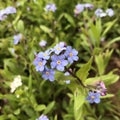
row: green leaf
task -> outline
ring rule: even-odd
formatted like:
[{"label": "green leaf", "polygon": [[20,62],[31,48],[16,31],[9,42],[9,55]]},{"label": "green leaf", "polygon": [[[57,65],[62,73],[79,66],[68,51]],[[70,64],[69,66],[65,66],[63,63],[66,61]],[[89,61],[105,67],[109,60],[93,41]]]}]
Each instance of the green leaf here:
[{"label": "green leaf", "polygon": [[100,39],[102,28],[101,22],[102,21],[98,20],[97,19],[96,24],[93,24],[93,22],[90,23],[90,30],[89,28],[88,33],[90,37],[90,39],[92,43],[95,47],[99,47],[100,43]]},{"label": "green leaf", "polygon": [[42,105],[37,105],[35,109],[37,111],[41,111],[46,109],[46,107],[43,103]]},{"label": "green leaf", "polygon": [[7,117],[6,115],[0,115],[0,120],[4,120],[8,118]]},{"label": "green leaf", "polygon": [[29,106],[28,105],[24,105],[23,108],[23,109],[28,116],[31,117],[35,115],[35,111]]},{"label": "green leaf", "polygon": [[108,94],[104,96],[99,97],[103,99],[104,98],[109,98],[114,97],[114,94]]},{"label": "green leaf", "polygon": [[64,16],[72,26],[75,26],[75,24],[74,20],[69,14],[65,13],[64,12]]},{"label": "green leaf", "polygon": [[85,94],[84,96],[85,93],[83,88],[82,87],[77,89],[76,90],[74,93],[74,114],[75,120],[82,120],[83,116],[82,117],[83,113],[82,107],[85,101]]},{"label": "green leaf", "polygon": [[18,109],[14,111],[15,116],[16,115],[19,115],[20,113],[20,109]]},{"label": "green leaf", "polygon": [[17,29],[20,33],[24,33],[24,22],[21,20],[19,20],[17,24]]},{"label": "green leaf", "polygon": [[95,61],[98,69],[99,75],[102,75],[104,73],[106,65],[105,67],[104,62],[103,55],[101,54],[95,56]]},{"label": "green leaf", "polygon": [[76,73],[77,77],[79,77],[82,81],[86,81],[85,80],[87,77],[89,73],[90,68],[91,70],[92,59],[94,58],[91,57],[89,61],[80,68]]},{"label": "green leaf", "polygon": [[105,74],[104,73],[105,71],[109,61],[113,52],[113,50],[106,50],[106,52],[95,56],[95,61],[98,69],[99,75]]},{"label": "green leaf", "polygon": [[51,31],[52,30],[47,27],[43,25],[40,25],[40,28],[46,33],[50,33]]},{"label": "green leaf", "polygon": [[106,85],[109,85],[114,83],[118,81],[116,80],[119,80],[119,76],[115,74],[113,74],[113,71],[111,72],[106,75],[98,76],[99,77],[94,77],[86,79],[85,84],[88,85],[89,85],[95,82],[96,81],[100,80],[104,82],[105,82]]},{"label": "green leaf", "polygon": [[55,105],[55,101],[54,101],[50,103],[49,103],[44,112],[44,114],[46,114],[50,112],[54,107]]},{"label": "green leaf", "polygon": [[118,38],[115,38],[111,40],[106,44],[105,48],[112,46],[110,45],[116,42],[120,41],[120,37],[116,37]]},{"label": "green leaf", "polygon": [[103,33],[102,36],[104,37],[112,27],[117,21],[117,19],[113,20],[115,21],[109,22],[105,24],[106,28]]}]

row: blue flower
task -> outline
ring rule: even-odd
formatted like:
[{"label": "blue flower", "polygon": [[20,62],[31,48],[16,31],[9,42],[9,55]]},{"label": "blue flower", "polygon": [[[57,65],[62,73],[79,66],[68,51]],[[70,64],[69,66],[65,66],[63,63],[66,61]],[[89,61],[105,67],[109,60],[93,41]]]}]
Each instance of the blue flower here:
[{"label": "blue flower", "polygon": [[93,9],[94,8],[93,4],[87,3],[85,4],[84,5],[85,8]]},{"label": "blue flower", "polygon": [[16,8],[15,8],[11,6],[8,7],[4,9],[6,15],[7,14],[11,14],[16,13]]},{"label": "blue flower", "polygon": [[44,52],[40,52],[38,53],[38,57],[43,59],[48,60],[50,57],[50,51],[48,50]]},{"label": "blue flower", "polygon": [[89,101],[89,103],[100,103],[100,93],[96,92],[89,92],[88,95],[89,96],[85,99]]},{"label": "blue flower", "polygon": [[45,9],[48,13],[50,11],[55,12],[56,10],[57,9],[55,4],[47,4],[45,8]]},{"label": "blue flower", "polygon": [[69,72],[65,72],[64,74],[65,76],[69,76],[71,74]]},{"label": "blue flower", "polygon": [[66,48],[66,52],[64,54],[67,58],[70,63],[73,63],[73,61],[77,61],[79,59],[77,55],[78,53],[78,51],[74,49],[73,50],[71,46],[69,46]]},{"label": "blue flower", "polygon": [[22,38],[22,34],[17,34],[19,35],[14,35],[14,44],[17,45]]},{"label": "blue flower", "polygon": [[67,59],[66,61],[64,55],[56,56],[58,55],[54,55],[50,58],[52,59],[51,66],[51,68],[55,68],[60,71],[64,71],[64,68],[68,63]]},{"label": "blue flower", "polygon": [[75,15],[77,15],[85,10],[84,9],[84,8],[93,9],[94,6],[92,4],[88,3],[84,4],[78,4],[75,6],[75,10],[74,11]]},{"label": "blue flower", "polygon": [[42,114],[39,118],[35,119],[38,120],[49,120],[47,116]]},{"label": "blue flower", "polygon": [[44,70],[45,66],[45,65],[47,61],[42,59],[37,56],[33,62],[33,63],[36,67],[36,71],[38,71],[42,72]]},{"label": "blue flower", "polygon": [[2,10],[0,10],[0,21],[4,20],[7,16],[9,14],[17,13],[16,12],[16,8],[15,8],[11,6],[8,7]]},{"label": "blue flower", "polygon": [[104,12],[103,11],[101,8],[99,8],[95,11],[95,15],[98,17],[105,17],[107,14]]},{"label": "blue flower", "polygon": [[54,53],[58,55],[64,50],[66,50],[66,47],[63,47],[66,45],[62,42],[58,44],[53,48],[53,51],[56,52]]},{"label": "blue flower", "polygon": [[54,70],[50,69],[49,70],[46,66],[44,70],[42,73],[42,78],[44,78],[46,80],[54,81],[54,74],[55,74]]},{"label": "blue flower", "polygon": [[43,40],[39,42],[40,47],[45,47],[47,43],[45,40]]},{"label": "blue flower", "polygon": [[110,8],[106,10],[107,15],[111,17],[114,15],[114,11]]},{"label": "blue flower", "polygon": [[4,20],[7,16],[5,15],[5,11],[4,10],[0,10],[0,21]]},{"label": "blue flower", "polygon": [[65,82],[66,84],[70,84],[71,81],[70,80],[66,80]]}]

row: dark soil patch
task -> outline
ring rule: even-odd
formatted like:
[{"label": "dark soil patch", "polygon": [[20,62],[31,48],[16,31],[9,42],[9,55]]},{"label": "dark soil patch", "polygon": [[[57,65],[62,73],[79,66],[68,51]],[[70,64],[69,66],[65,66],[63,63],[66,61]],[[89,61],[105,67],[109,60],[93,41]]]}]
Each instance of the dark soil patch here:
[{"label": "dark soil patch", "polygon": [[[117,106],[118,106],[119,109],[120,107],[120,78],[117,82],[111,85],[110,85],[108,89],[109,93],[111,93],[115,95],[112,99],[112,102]],[[120,76],[120,57],[117,55],[113,54],[113,55],[109,63],[107,70],[108,71],[115,69],[116,69],[118,70],[114,73],[117,74]]]}]

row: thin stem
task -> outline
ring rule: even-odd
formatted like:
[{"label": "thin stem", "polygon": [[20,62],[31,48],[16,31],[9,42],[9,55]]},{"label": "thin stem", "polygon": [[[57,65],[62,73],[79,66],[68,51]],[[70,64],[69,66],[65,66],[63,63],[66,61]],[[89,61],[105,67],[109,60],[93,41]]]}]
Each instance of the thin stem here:
[{"label": "thin stem", "polygon": [[85,86],[79,78],[80,77],[78,77],[71,71],[66,67],[65,66],[65,70],[71,74],[74,78],[76,78],[79,83],[85,88],[88,86]]}]

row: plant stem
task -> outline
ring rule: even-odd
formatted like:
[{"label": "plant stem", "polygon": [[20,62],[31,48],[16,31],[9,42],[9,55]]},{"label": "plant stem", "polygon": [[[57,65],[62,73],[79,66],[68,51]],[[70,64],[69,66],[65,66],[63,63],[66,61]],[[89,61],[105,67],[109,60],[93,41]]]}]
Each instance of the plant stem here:
[{"label": "plant stem", "polygon": [[77,79],[77,80],[80,84],[81,85],[85,88],[86,88],[86,87],[79,78],[80,77],[78,77],[71,71],[66,67],[65,66],[65,70],[70,73],[73,77]]}]

